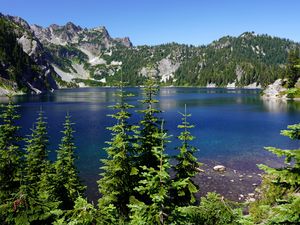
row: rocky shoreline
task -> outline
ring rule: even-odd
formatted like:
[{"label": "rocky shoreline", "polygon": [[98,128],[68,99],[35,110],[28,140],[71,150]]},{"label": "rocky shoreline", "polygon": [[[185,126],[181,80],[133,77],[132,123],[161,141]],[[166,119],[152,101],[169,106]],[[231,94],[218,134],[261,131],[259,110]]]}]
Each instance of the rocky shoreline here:
[{"label": "rocky shoreline", "polygon": [[288,99],[286,94],[282,94],[286,91],[287,91],[287,88],[284,87],[284,83],[287,81],[282,79],[277,79],[274,83],[267,86],[267,87],[263,92],[263,96],[261,97],[268,99]]},{"label": "rocky shoreline", "polygon": [[262,174],[259,170],[251,171],[245,171],[224,167],[226,169],[216,170],[216,162],[208,161],[200,167],[201,169],[194,179],[194,182],[199,185],[200,189],[199,194],[198,192],[197,197],[205,196],[207,192],[214,192],[218,193],[228,199],[233,201],[242,202],[250,202],[254,201],[257,196],[256,188],[261,184],[262,178]]},{"label": "rocky shoreline", "polygon": [[[286,92],[291,89],[286,88],[285,86],[287,82],[287,79],[277,79],[274,83],[267,86],[267,87],[263,92],[262,98],[267,99],[271,99],[290,100],[300,100],[300,98],[289,98]],[[299,88],[300,86],[300,78],[295,85],[295,87]]]}]

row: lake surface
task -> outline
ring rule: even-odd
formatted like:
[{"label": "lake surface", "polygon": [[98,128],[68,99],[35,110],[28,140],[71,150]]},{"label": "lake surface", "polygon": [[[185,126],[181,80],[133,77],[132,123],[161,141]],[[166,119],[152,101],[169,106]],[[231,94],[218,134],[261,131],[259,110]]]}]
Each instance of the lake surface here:
[{"label": "lake surface", "polygon": [[[287,149],[299,148],[300,142],[291,140],[280,135],[280,130],[285,129],[288,124],[300,123],[300,102],[268,100],[261,100],[260,95],[260,90],[187,88],[170,87],[172,88],[161,88],[158,97],[160,101],[159,106],[164,112],[161,116],[165,119],[168,132],[173,136],[167,150],[170,155],[176,154],[175,146],[179,143],[176,138],[180,131],[176,127],[182,121],[178,111],[183,112],[186,103],[188,112],[192,114],[190,122],[196,126],[192,131],[193,135],[197,137],[193,143],[199,150],[196,154],[200,161],[208,161],[222,164],[228,167],[239,170],[257,170],[256,163],[272,164],[277,162],[275,157],[264,150],[264,146],[274,146]],[[99,177],[100,158],[105,157],[105,152],[101,149],[105,146],[104,142],[110,139],[109,131],[105,128],[115,122],[105,115],[113,112],[108,106],[113,104],[119,99],[115,96],[116,88],[83,88],[81,89],[66,89],[42,95],[28,96],[17,96],[13,99],[20,107],[22,131],[24,135],[29,133],[40,109],[44,111],[47,118],[50,141],[51,159],[55,159],[55,150],[61,138],[62,123],[67,112],[71,114],[75,123],[77,152],[79,159],[77,163],[82,178],[88,186],[88,196],[94,200],[97,193],[96,181]],[[127,88],[136,96],[129,99],[130,103],[136,105],[137,109],[141,109],[142,105],[137,101],[142,97],[142,90],[138,88]],[[132,121],[137,121],[141,116],[134,113]],[[0,102],[7,102],[6,97],[1,97]]]}]

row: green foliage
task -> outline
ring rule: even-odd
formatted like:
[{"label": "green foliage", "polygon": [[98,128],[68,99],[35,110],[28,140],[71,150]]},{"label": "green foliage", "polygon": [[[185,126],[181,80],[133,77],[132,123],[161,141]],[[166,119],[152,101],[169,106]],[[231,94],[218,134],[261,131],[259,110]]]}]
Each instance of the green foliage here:
[{"label": "green foliage", "polygon": [[152,148],[160,145],[161,141],[155,134],[160,133],[161,120],[157,116],[158,113],[161,113],[161,111],[155,107],[158,101],[155,97],[158,92],[158,87],[156,83],[153,79],[149,79],[146,84],[144,91],[144,99],[140,101],[147,108],[137,111],[143,115],[143,119],[139,122],[140,130],[139,140],[140,144],[139,155],[139,163],[138,161],[139,166],[144,166],[156,168],[159,163],[157,157],[153,153]]},{"label": "green foliage", "polygon": [[153,155],[157,159],[158,163],[155,167],[142,166],[141,179],[138,186],[134,188],[142,195],[146,195],[151,201],[150,202],[142,201],[132,198],[129,206],[131,209],[131,224],[166,224],[168,217],[169,211],[171,210],[170,205],[170,187],[171,183],[170,175],[168,171],[170,167],[168,156],[164,152],[164,147],[168,137],[163,127],[163,121],[159,133],[152,134],[159,140],[160,140],[160,144],[152,147],[151,151]]},{"label": "green foliage", "polygon": [[22,177],[21,171],[22,172],[23,163],[22,158],[22,152],[19,146],[19,142],[21,138],[18,134],[20,127],[16,125],[16,122],[20,117],[17,112],[17,106],[13,104],[11,98],[8,105],[2,106],[1,122],[0,129],[0,203],[10,198],[13,193],[17,192],[17,191],[20,186]]},{"label": "green foliage", "polygon": [[300,64],[300,57],[299,48],[297,48],[295,49],[290,51],[288,56],[287,71],[286,70],[288,81],[288,86],[289,88],[293,88],[300,77],[300,70],[298,65]]},{"label": "green foliage", "polygon": [[[240,36],[235,38],[230,36],[224,37],[207,46],[200,47],[196,54],[194,53],[189,56],[187,56],[175,74],[176,84],[179,85],[196,85],[205,86],[209,83],[214,83],[219,86],[224,86],[235,81],[238,86],[244,86],[256,82],[264,86],[274,81],[283,75],[283,69],[280,68],[280,65],[285,63],[287,58],[286,48],[292,48],[292,42],[283,39],[275,38],[265,35],[254,35],[251,33],[245,33]],[[274,48],[274,46],[278,46],[278,48]]]},{"label": "green foliage", "polygon": [[63,209],[72,209],[77,198],[82,195],[85,188],[81,183],[78,176],[78,172],[75,166],[75,161],[76,157],[74,152],[76,148],[74,141],[73,133],[74,133],[72,126],[71,118],[69,114],[67,114],[64,125],[64,129],[62,132],[64,136],[62,137],[61,142],[57,151],[57,159],[54,166],[56,171],[55,174],[55,178],[57,183],[56,187],[59,198],[63,203]]},{"label": "green foliage", "polygon": [[48,151],[47,147],[49,142],[48,137],[46,125],[47,124],[44,120],[43,112],[40,110],[35,126],[31,129],[32,133],[26,141],[26,152],[25,157],[26,161],[25,174],[25,178],[26,184],[35,187],[40,180],[40,176],[45,168],[48,160]]},{"label": "green foliage", "polygon": [[16,201],[20,201],[23,203],[15,211],[16,216],[15,221],[19,220],[26,221],[31,224],[47,223],[51,223],[61,212],[58,208],[60,204],[55,194],[56,187],[55,178],[55,172],[53,166],[48,160],[48,137],[46,125],[47,124],[44,120],[43,112],[39,111],[38,118],[32,131],[32,133],[26,141],[25,170],[24,182],[21,187]]},{"label": "green foliage", "polygon": [[[24,167],[22,160],[22,154],[18,146],[19,138],[17,133],[20,128],[14,124],[19,117],[16,111],[16,106],[11,102],[5,107],[1,115],[0,136],[0,177],[4,182],[0,183],[0,222],[5,225],[16,224],[20,225],[41,224],[69,225],[78,224],[198,224],[210,225],[227,224],[237,225],[242,224],[298,224],[300,220],[300,149],[290,150],[284,150],[272,147],[266,149],[280,157],[285,157],[285,166],[281,168],[273,168],[263,165],[259,166],[267,173],[264,177],[260,192],[260,199],[250,205],[249,215],[243,216],[238,205],[228,201],[216,193],[210,193],[200,199],[200,204],[196,204],[195,193],[199,190],[192,180],[199,164],[194,156],[196,149],[189,143],[194,139],[189,130],[194,127],[187,121],[191,115],[186,112],[181,113],[182,121],[178,128],[182,130],[178,138],[182,142],[178,148],[179,153],[176,157],[177,163],[172,171],[168,156],[165,152],[165,147],[169,137],[164,127],[164,122],[156,116],[161,111],[154,106],[159,102],[154,98],[158,89],[153,79],[145,89],[145,98],[141,101],[146,107],[140,111],[143,117],[139,124],[141,132],[137,131],[138,127],[129,123],[133,106],[125,102],[126,98],[132,96],[124,91],[122,80],[119,94],[119,101],[112,107],[117,113],[110,115],[116,122],[113,126],[108,128],[111,132],[111,139],[106,147],[107,159],[103,159],[102,177],[99,181],[99,190],[102,195],[97,208],[82,197],[84,188],[80,183],[75,165],[76,158],[72,124],[69,114],[66,117],[61,142],[57,151],[57,159],[55,163],[51,163],[48,159],[48,137],[44,115],[40,112],[31,134],[26,141]],[[280,133],[296,141],[300,141],[300,124],[295,124]],[[14,169],[9,170],[6,163],[10,161],[14,165]]]},{"label": "green foliage", "polygon": [[200,166],[200,163],[197,162],[197,158],[193,155],[197,149],[194,147],[189,145],[189,142],[195,138],[191,134],[189,130],[195,126],[190,124],[186,119],[191,116],[191,114],[187,114],[186,109],[186,104],[184,113],[180,113],[182,117],[182,124],[178,125],[178,128],[183,130],[177,138],[182,141],[182,145],[178,148],[181,152],[176,156],[177,164],[174,169],[176,173],[175,178],[173,183],[173,187],[175,192],[173,197],[176,205],[182,205],[180,206],[189,205],[195,203],[196,201],[194,194],[198,192],[198,188],[195,184],[192,179],[197,173],[196,168]]},{"label": "green foliage", "polygon": [[109,158],[102,160],[103,165],[101,168],[103,171],[101,180],[99,180],[99,190],[102,196],[99,200],[99,209],[106,212],[113,205],[117,214],[125,218],[128,218],[128,208],[129,198],[132,194],[133,188],[133,181],[131,176],[132,166],[132,156],[135,147],[132,135],[136,132],[136,127],[127,123],[131,116],[128,110],[134,107],[133,106],[125,102],[125,98],[131,96],[124,91],[123,90],[123,83],[121,80],[119,95],[120,102],[111,107],[118,112],[109,116],[116,120],[116,124],[113,126],[108,128],[112,133],[111,141],[107,142],[108,147],[104,148]]},{"label": "green foliage", "polygon": [[280,94],[284,95],[286,94],[288,98],[292,98],[290,99],[296,98],[300,98],[300,88],[290,88]]},{"label": "green foliage", "polygon": [[11,200],[5,204],[0,206],[1,207],[0,214],[5,213],[5,224],[27,225],[36,224],[51,224],[56,218],[62,214],[61,210],[57,209],[58,205],[56,202],[50,202],[45,199],[39,198],[31,193],[27,191],[25,186],[22,186],[19,192],[15,194]]},{"label": "green foliage", "polygon": [[[284,70],[281,66],[287,62],[287,49],[291,49],[296,44],[291,41],[284,39],[277,38],[266,35],[254,35],[251,33],[245,33],[238,37],[224,37],[210,45],[197,47],[173,43],[154,46],[139,46],[135,48],[117,47],[112,51],[112,55],[103,55],[102,57],[109,63],[112,61],[122,61],[122,69],[124,72],[124,80],[128,81],[129,85],[141,85],[145,83],[145,78],[139,74],[141,69],[153,64],[156,71],[159,63],[162,59],[168,58],[174,63],[181,63],[175,74],[175,78],[167,81],[166,84],[173,84],[181,86],[205,86],[209,83],[214,83],[220,86],[224,86],[235,81],[238,86],[244,86],[256,82],[264,86],[284,76]],[[114,76],[107,77],[108,83],[113,83],[113,80],[119,80],[121,75],[115,71]],[[237,71],[241,72],[237,79]]]},{"label": "green foliage", "polygon": [[224,198],[214,193],[208,193],[206,197],[201,197],[201,202],[199,207],[200,221],[198,221],[198,224],[201,224],[200,220],[201,222],[202,220],[202,224],[212,225],[233,224],[238,224],[240,223],[236,222],[239,217],[239,212],[233,210],[229,203],[224,200]]},{"label": "green foliage", "polygon": [[[95,224],[96,210],[93,205],[87,202],[88,201],[80,196],[75,201],[74,209],[66,211],[63,217],[59,219],[58,219],[52,224],[55,225],[86,225]],[[100,224],[102,223],[98,223],[96,224]]]},{"label": "green foliage", "polygon": [[[272,168],[265,165],[259,165],[259,168],[263,169],[267,174],[264,178],[261,188],[261,198],[250,207],[250,215],[254,223],[258,223],[263,221],[266,224],[295,224],[300,222],[300,215],[299,206],[300,198],[299,194],[300,186],[300,149],[290,150],[284,150],[272,147],[267,147],[266,149],[279,157],[285,157],[285,166],[281,168]],[[281,134],[295,140],[300,140],[300,124],[296,124],[288,126],[288,130],[281,131]]]},{"label": "green foliage", "polygon": [[174,211],[172,216],[175,220],[171,224],[187,224],[220,225],[226,224],[231,225],[235,225],[242,224],[238,221],[241,219],[241,213],[237,205],[225,200],[224,198],[219,195],[215,193],[208,193],[207,196],[201,198],[200,205],[198,206],[193,206],[177,207]]},{"label": "green foliage", "polygon": [[65,45],[67,46],[50,44],[46,47],[48,58],[48,60],[49,60],[56,65],[65,72],[69,73],[74,72],[76,72],[72,66],[73,61],[74,62],[79,64],[83,64],[84,62],[88,61],[88,56],[81,51],[75,47],[71,45]]},{"label": "green foliage", "polygon": [[19,35],[26,32],[23,30],[14,23],[6,19],[1,17],[0,20],[0,78],[1,84],[5,80],[6,85],[10,88],[15,90],[16,89],[26,92],[30,92],[30,86],[27,84],[29,83],[38,85],[42,90],[47,90],[51,89],[48,78],[42,75],[42,71],[38,63],[33,60],[30,56],[25,53],[21,47],[18,42]]}]

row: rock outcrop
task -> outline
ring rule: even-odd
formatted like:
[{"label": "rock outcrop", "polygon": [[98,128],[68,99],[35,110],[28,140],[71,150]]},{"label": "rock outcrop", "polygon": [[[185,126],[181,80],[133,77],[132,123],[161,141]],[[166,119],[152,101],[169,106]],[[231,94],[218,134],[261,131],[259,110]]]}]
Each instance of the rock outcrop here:
[{"label": "rock outcrop", "polygon": [[[32,60],[31,67],[23,71],[21,77],[17,76],[18,86],[20,82],[33,92],[50,90],[58,87],[68,87],[78,84],[87,86],[91,84],[96,85],[113,85],[119,80],[121,72],[129,85],[142,85],[147,77],[154,77],[161,82],[169,85],[190,86],[224,87],[231,88],[241,87],[250,88],[260,88],[260,84],[265,87],[270,80],[275,80],[278,75],[274,74],[274,70],[283,71],[282,65],[286,62],[286,52],[299,44],[285,39],[247,32],[237,37],[225,36],[206,46],[196,46],[173,43],[164,44],[153,46],[146,45],[138,46],[133,46],[129,38],[113,38],[104,26],[93,28],[85,28],[69,22],[64,25],[53,24],[45,28],[38,25],[30,25],[23,19],[19,17],[7,16],[0,14],[0,18],[4,19],[11,24],[11,28],[16,36],[17,43],[21,46],[25,54]],[[0,62],[0,76],[5,79],[15,76],[8,71],[15,72],[9,62]],[[272,96],[276,91],[268,90],[267,95]]]},{"label": "rock outcrop", "polygon": [[[15,82],[18,88],[27,91],[25,92],[40,93],[45,92],[45,91],[57,89],[57,84],[55,80],[56,76],[58,76],[46,59],[45,50],[39,40],[34,36],[30,27],[26,21],[19,17],[5,16],[1,14],[0,17],[6,24],[6,32],[15,37],[15,40],[10,39],[6,41],[7,36],[3,36],[4,40],[10,47],[5,47],[1,50],[6,52],[6,56],[1,63],[1,71],[0,77],[7,79],[12,79],[11,82]],[[12,47],[16,50],[21,48],[24,51],[17,54],[8,50]]]},{"label": "rock outcrop", "polygon": [[219,172],[225,172],[226,171],[226,167],[222,165],[217,165],[213,167],[213,170]]},{"label": "rock outcrop", "polygon": [[286,94],[282,94],[288,89],[284,87],[284,85],[286,82],[286,80],[278,79],[272,84],[268,85],[266,89],[263,92],[263,98],[279,98],[284,99],[286,98]]},{"label": "rock outcrop", "polygon": [[122,45],[126,47],[131,47],[132,43],[128,37],[123,38],[119,38],[113,39],[109,34],[106,28],[102,26],[90,29],[84,29],[79,26],[77,26],[71,22],[61,26],[53,24],[48,27],[44,28],[40,26],[36,25],[32,25],[31,29],[35,35],[43,44],[47,45],[51,44],[58,45],[63,45],[74,44],[78,48],[82,48],[96,55],[102,53],[102,50],[110,48],[118,44]]}]

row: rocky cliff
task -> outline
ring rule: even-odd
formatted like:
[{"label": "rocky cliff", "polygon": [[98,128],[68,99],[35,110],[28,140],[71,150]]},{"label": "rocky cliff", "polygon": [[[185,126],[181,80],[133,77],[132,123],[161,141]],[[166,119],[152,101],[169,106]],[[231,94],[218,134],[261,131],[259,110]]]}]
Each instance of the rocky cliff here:
[{"label": "rocky cliff", "polygon": [[45,52],[43,46],[37,38],[33,34],[27,22],[19,17],[5,16],[0,13],[1,46],[0,51],[1,55],[0,74],[2,89],[7,89],[15,92],[20,90],[23,92],[39,93],[51,90],[57,89],[57,84],[55,80],[58,76],[55,72],[53,68],[46,59]]},{"label": "rocky cliff", "polygon": [[[6,16],[0,14],[3,37],[0,41],[0,51],[5,52],[2,56],[0,66],[0,73],[2,88],[9,86],[13,89],[37,93],[62,87],[114,85],[122,77],[130,85],[142,85],[146,78],[151,76],[156,78],[164,84],[169,85],[192,86],[225,87],[232,88],[239,87],[254,88],[266,86],[281,77],[284,71],[289,50],[300,46],[299,44],[289,40],[265,35],[258,35],[252,32],[246,32],[237,37],[225,36],[205,46],[196,46],[171,43],[154,46],[133,46],[129,38],[112,38],[104,26],[89,29],[81,27],[70,22],[64,25],[53,24],[45,28],[38,25],[30,25],[20,17]],[[10,47],[2,43],[10,43]],[[17,49],[23,50],[19,53]]]}]

